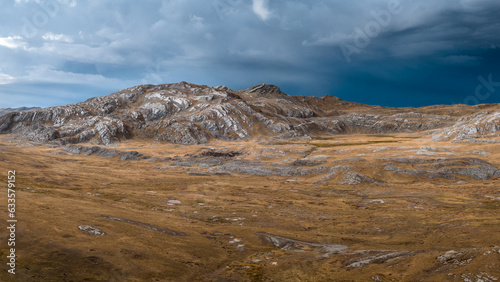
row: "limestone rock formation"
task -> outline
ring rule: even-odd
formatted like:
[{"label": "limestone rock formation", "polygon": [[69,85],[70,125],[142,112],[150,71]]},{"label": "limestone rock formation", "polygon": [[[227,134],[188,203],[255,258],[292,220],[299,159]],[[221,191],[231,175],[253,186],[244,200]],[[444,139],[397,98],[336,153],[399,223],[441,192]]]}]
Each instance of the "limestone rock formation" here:
[{"label": "limestone rock formation", "polygon": [[481,143],[500,143],[500,111],[491,112],[489,111],[483,111],[472,115],[460,118],[453,126],[445,128],[434,135],[432,139],[435,141],[446,141],[450,140],[454,142]]},{"label": "limestone rock formation", "polygon": [[92,98],[76,104],[40,109],[24,109],[9,112],[0,118],[0,133],[13,133],[26,140],[43,143],[49,142],[61,145],[89,142],[96,144],[112,145],[124,139],[137,138],[184,144],[196,144],[205,143],[212,139],[227,140],[240,140],[270,138],[292,138],[312,136],[324,136],[348,133],[367,133],[382,134],[394,132],[409,132],[448,128],[434,139],[452,138],[459,140],[471,139],[476,135],[494,135],[500,128],[499,122],[500,116],[499,112],[489,113],[478,113],[478,108],[464,106],[460,107],[386,108],[347,102],[332,96],[315,97],[293,96],[285,94],[277,86],[264,84],[257,85],[245,90],[234,91],[224,86],[210,87],[181,82],[172,84],[135,86],[106,96]]}]

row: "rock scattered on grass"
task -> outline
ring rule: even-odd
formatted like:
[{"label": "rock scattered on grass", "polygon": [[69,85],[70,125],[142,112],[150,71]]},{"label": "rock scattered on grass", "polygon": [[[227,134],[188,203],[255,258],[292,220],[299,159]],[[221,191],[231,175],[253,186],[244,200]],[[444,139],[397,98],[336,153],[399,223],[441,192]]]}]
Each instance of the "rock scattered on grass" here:
[{"label": "rock scattered on grass", "polygon": [[480,151],[476,150],[477,151],[473,151],[473,154],[480,155],[489,155],[492,153],[484,151]]},{"label": "rock scattered on grass", "polygon": [[181,204],[181,201],[177,200],[168,200],[167,203],[168,205]]},{"label": "rock scattered on grass", "polygon": [[302,241],[262,232],[258,232],[254,234],[257,235],[261,241],[265,243],[272,244],[275,248],[284,250],[299,251],[307,252],[308,251],[314,251],[324,253],[331,253],[329,254],[337,253],[341,253],[345,251],[350,246],[338,244],[329,244],[312,242]]},{"label": "rock scattered on grass", "polygon": [[89,225],[81,225],[77,227],[84,232],[86,234],[92,236],[104,236],[105,234],[104,232],[97,228],[93,227]]},{"label": "rock scattered on grass", "polygon": [[364,183],[381,183],[382,181],[377,179],[371,178],[356,172],[349,172],[344,175],[342,184],[350,185],[354,185]]}]

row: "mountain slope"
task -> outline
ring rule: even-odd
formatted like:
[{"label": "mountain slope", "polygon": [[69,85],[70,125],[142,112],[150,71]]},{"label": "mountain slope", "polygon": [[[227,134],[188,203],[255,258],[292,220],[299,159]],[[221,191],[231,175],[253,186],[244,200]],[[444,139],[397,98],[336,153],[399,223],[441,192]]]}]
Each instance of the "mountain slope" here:
[{"label": "mountain slope", "polygon": [[[288,138],[310,136],[324,136],[347,133],[375,133],[408,132],[436,129],[452,126],[463,116],[476,113],[480,110],[479,106],[473,107],[463,106],[449,106],[414,108],[386,108],[347,102],[332,96],[315,97],[293,96],[283,93],[277,86],[264,84],[258,85],[245,90],[234,91],[224,86],[210,87],[181,82],[172,84],[156,85],[143,85],[130,88],[105,96],[92,98],[80,103],[34,110],[9,113],[0,118],[0,133],[14,133],[27,140],[39,142],[50,142],[58,144],[89,142],[108,145],[130,138],[142,138],[182,144],[200,144],[213,139],[228,140],[237,140],[271,138]],[[488,105],[487,109],[498,109],[497,105]]]}]

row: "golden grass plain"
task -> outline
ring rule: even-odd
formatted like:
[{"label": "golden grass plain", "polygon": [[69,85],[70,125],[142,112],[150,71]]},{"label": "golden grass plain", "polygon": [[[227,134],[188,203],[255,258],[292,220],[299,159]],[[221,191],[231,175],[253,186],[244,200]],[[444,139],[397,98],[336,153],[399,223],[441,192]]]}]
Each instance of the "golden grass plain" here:
[{"label": "golden grass plain", "polygon": [[[112,149],[123,151],[135,150],[150,157],[183,159],[209,148],[232,150],[244,152],[239,158],[259,162],[271,166],[299,159],[320,156],[326,161],[322,166],[331,167],[339,163],[357,167],[356,158],[364,158],[367,164],[358,169],[365,175],[375,176],[385,182],[350,185],[340,184],[333,179],[317,182],[322,175],[314,174],[302,176],[256,175],[233,173],[226,175],[207,174],[202,166],[185,167],[157,160],[123,161],[119,159],[67,154],[58,147],[20,143],[11,135],[0,135],[0,182],[6,187],[8,170],[16,170],[17,263],[15,276],[7,273],[7,255],[6,230],[3,226],[0,256],[2,281],[495,281],[500,275],[500,180],[448,179],[418,179],[402,174],[396,175],[376,168],[380,158],[391,155],[407,156],[425,146],[441,148],[456,156],[480,158],[500,168],[500,152],[498,145],[479,145],[431,142],[423,135],[394,134],[390,135],[348,135],[320,138],[308,141],[267,141],[229,142],[215,141],[207,144],[186,146],[139,140],[124,141]],[[345,252],[327,254],[306,248],[277,248],[259,239],[258,231],[304,242],[347,245]],[[129,223],[110,220],[97,215],[108,215],[184,232],[187,236],[174,236]],[[77,228],[81,225],[90,225],[106,232],[105,236],[89,236]],[[436,258],[452,250],[456,254],[444,263]],[[1,206],[6,207],[7,195],[5,189],[0,198]],[[489,155],[474,156],[473,150],[488,151]],[[391,258],[384,257],[387,251],[402,253]],[[265,153],[267,148],[288,153]],[[4,207],[3,216],[6,223],[7,213]]]}]

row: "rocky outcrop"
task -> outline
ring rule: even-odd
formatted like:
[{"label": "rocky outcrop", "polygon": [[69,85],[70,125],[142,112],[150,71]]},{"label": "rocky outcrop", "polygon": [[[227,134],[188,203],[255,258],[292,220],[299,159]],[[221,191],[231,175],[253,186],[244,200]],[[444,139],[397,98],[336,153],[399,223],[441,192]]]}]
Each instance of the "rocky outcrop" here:
[{"label": "rocky outcrop", "polygon": [[278,249],[295,251],[306,252],[311,251],[320,253],[324,253],[335,254],[343,252],[350,247],[346,245],[336,244],[330,244],[313,242],[301,241],[276,235],[266,233],[262,232],[255,233],[262,242],[272,245]]},{"label": "rocky outcrop", "polygon": [[121,160],[125,161],[126,160],[132,160],[149,159],[149,156],[145,156],[136,151],[132,151],[122,152],[112,149],[108,149],[104,147],[94,146],[69,145],[68,145],[62,148],[62,150],[68,153],[77,155],[78,154],[82,154],[86,156],[94,155],[105,158],[113,158],[119,156]]},{"label": "rocky outcrop", "polygon": [[355,257],[355,258],[348,261],[346,267],[349,268],[360,268],[365,266],[371,264],[375,263],[380,264],[404,258],[411,257],[420,252],[418,251],[401,251],[379,250],[368,250],[364,251],[355,251],[348,254]]},{"label": "rocky outcrop", "polygon": [[[391,161],[383,168],[387,171],[421,177],[435,178],[452,179],[456,179],[459,177],[464,177],[470,179],[485,180],[489,180],[500,176],[500,170],[491,164],[483,160],[476,158],[450,158],[430,159],[408,158],[393,158],[389,160]],[[407,168],[406,164],[411,164],[413,168]]]},{"label": "rocky outcrop", "polygon": [[304,168],[292,166],[265,166],[258,162],[254,162],[246,160],[235,160],[210,169],[209,168],[208,172],[213,173],[238,173],[252,175],[267,176],[271,175],[288,176],[302,176],[314,174],[323,173],[328,170],[325,166],[320,166],[313,168]]},{"label": "rocky outcrop", "polygon": [[104,232],[97,228],[87,225],[81,225],[77,227],[84,232],[86,234],[92,236],[104,236],[105,234]]},{"label": "rocky outcrop", "polygon": [[356,172],[349,172],[344,175],[343,182],[342,180],[341,184],[354,185],[355,185],[363,183],[380,183],[383,181],[372,178],[366,176],[358,173]]},{"label": "rocky outcrop", "polygon": [[453,126],[445,128],[435,133],[432,138],[433,141],[447,141],[473,143],[500,143],[500,111],[491,112],[489,111],[485,111],[460,118]]}]

